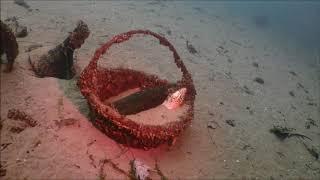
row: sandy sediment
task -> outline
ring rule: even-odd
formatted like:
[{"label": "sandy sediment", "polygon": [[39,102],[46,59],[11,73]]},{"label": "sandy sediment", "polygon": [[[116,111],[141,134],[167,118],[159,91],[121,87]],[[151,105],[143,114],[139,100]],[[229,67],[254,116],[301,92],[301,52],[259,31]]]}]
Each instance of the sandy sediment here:
[{"label": "sandy sediment", "polygon": [[[185,3],[181,1],[166,2],[158,1],[151,2],[111,1],[72,1],[68,2],[42,1],[28,1],[31,10],[27,10],[11,1],[1,1],[1,19],[14,16],[30,30],[26,37],[18,39],[20,53],[15,62],[13,72],[8,74],[1,72],[1,179],[77,179],[81,178],[94,179],[101,177],[108,179],[127,179],[127,175],[103,159],[108,159],[126,172],[130,170],[129,160],[138,159],[153,168],[157,160],[161,172],[170,179],[239,178],[294,178],[317,179],[319,175],[320,164],[304,145],[315,148],[319,152],[319,78],[319,71],[316,65],[300,59],[315,59],[319,56],[317,50],[313,53],[298,51],[294,44],[278,43],[277,39],[258,30],[249,22],[231,15],[222,5],[207,2],[197,4]],[[114,35],[133,29],[148,29],[163,34],[176,48],[188,69],[192,74],[198,94],[195,103],[195,118],[191,125],[177,140],[176,144],[170,148],[166,145],[147,151],[139,150],[119,145],[92,126],[88,118],[88,107],[76,85],[76,78],[68,81],[51,78],[36,78],[28,66],[28,58],[30,46],[40,44],[44,47],[57,45],[63,41],[79,19],[87,23],[92,32],[81,49],[75,51],[76,63],[83,70],[96,49]],[[156,41],[137,36],[128,42],[112,48],[99,62],[104,67],[122,66],[153,73],[173,81],[181,77],[172,60],[172,55]],[[296,132],[310,137],[312,141],[292,137],[282,141],[268,131],[275,125],[279,125],[294,128]],[[10,109],[16,109],[29,115],[38,124],[33,127],[22,121],[6,117]],[[153,175],[160,179],[158,174]]]}]

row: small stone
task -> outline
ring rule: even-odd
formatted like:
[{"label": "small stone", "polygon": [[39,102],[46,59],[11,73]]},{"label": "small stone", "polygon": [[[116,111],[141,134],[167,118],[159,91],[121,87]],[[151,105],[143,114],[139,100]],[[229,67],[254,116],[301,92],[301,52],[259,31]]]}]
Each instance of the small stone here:
[{"label": "small stone", "polygon": [[254,95],[254,93],[255,92],[251,91],[246,85],[244,86],[243,87],[244,92],[250,95]]},{"label": "small stone", "polygon": [[289,91],[289,94],[293,97],[295,97],[295,95],[293,91]]},{"label": "small stone", "polygon": [[297,74],[293,71],[290,71],[288,72],[294,76],[297,76]]},{"label": "small stone", "polygon": [[187,50],[192,54],[198,54],[198,52],[192,44],[191,45],[189,41],[186,41]]},{"label": "small stone", "polygon": [[16,37],[21,38],[26,37],[28,34],[27,27],[25,26],[18,26],[16,30]]},{"label": "small stone", "polygon": [[252,65],[257,68],[259,67],[259,64],[257,62],[253,62]]},{"label": "small stone", "polygon": [[5,169],[1,167],[0,170],[0,177],[5,176],[6,176],[6,169]]},{"label": "small stone", "polygon": [[257,77],[253,80],[256,82],[260,84],[264,84],[264,80],[262,78],[258,77]]},{"label": "small stone", "polygon": [[214,121],[210,121],[209,123],[208,121],[207,128],[214,129],[218,128],[219,127],[218,123]]},{"label": "small stone", "polygon": [[29,52],[38,48],[43,47],[43,45],[39,44],[35,44],[28,46],[26,50],[25,51],[25,52]]},{"label": "small stone", "polygon": [[226,120],[226,123],[231,126],[234,127],[235,127],[235,120]]}]

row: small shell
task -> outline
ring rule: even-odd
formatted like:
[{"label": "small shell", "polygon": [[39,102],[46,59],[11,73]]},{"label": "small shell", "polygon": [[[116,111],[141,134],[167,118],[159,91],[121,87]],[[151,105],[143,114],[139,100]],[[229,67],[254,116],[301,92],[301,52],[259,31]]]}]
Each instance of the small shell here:
[{"label": "small shell", "polygon": [[187,89],[186,88],[182,88],[180,89],[167,97],[167,98],[163,103],[163,105],[169,109],[174,109],[178,107],[183,104],[183,103]]},{"label": "small shell", "polygon": [[145,163],[144,165],[141,161],[137,160],[134,160],[133,163],[133,167],[135,171],[135,177],[140,180],[144,180],[148,178],[149,177],[149,173],[150,167],[148,167]]}]

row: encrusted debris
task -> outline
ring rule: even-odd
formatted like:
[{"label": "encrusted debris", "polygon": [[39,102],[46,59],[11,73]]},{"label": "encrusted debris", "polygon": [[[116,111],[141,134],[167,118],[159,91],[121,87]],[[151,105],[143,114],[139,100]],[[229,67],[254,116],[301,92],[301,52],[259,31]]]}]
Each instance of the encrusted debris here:
[{"label": "encrusted debris", "polygon": [[[90,115],[92,123],[100,130],[119,143],[128,145],[137,148],[148,149],[163,144],[172,142],[181,132],[183,130],[189,126],[194,115],[193,109],[196,92],[191,75],[186,68],[183,62],[172,44],[165,38],[158,34],[148,30],[135,30],[117,35],[100,47],[96,52],[88,66],[84,70],[80,76],[78,83],[81,92],[88,101],[91,110]],[[143,88],[156,87],[170,83],[169,82],[154,75],[147,74],[143,72],[130,69],[120,68],[116,68],[112,69],[99,67],[97,62],[102,55],[106,53],[109,48],[114,44],[121,43],[128,40],[135,34],[141,34],[150,35],[159,40],[160,44],[169,48],[169,50],[173,52],[174,61],[175,63],[182,73],[182,79],[176,83],[178,89],[184,87],[188,90],[187,91],[184,102],[189,108],[185,114],[177,121],[171,122],[170,126],[152,125],[144,125],[133,121],[122,115],[114,108],[109,104],[105,104],[101,101],[116,95],[129,89],[138,87]],[[101,107],[100,102],[105,105]]]},{"label": "encrusted debris", "polygon": [[15,36],[14,33],[9,26],[0,20],[0,30],[1,28],[0,35],[1,39],[0,40],[1,45],[0,48],[0,56],[2,56],[5,52],[7,61],[8,62],[6,66],[5,72],[10,72],[12,71],[14,62],[19,53],[18,44]]},{"label": "encrusted debris", "polygon": [[62,43],[42,55],[38,58],[33,58],[29,55],[28,59],[32,69],[38,77],[42,78],[45,77],[53,77],[63,79],[67,79],[67,80],[71,79],[75,76],[76,72],[74,66],[74,62],[73,55],[75,50],[80,48],[84,42],[88,38],[90,31],[86,23],[80,20],[78,22],[76,27]]},{"label": "encrusted debris", "polygon": [[37,124],[37,123],[31,116],[24,112],[20,110],[16,109],[11,109],[8,111],[7,118],[20,121],[25,122],[27,125],[31,127],[35,127]]}]

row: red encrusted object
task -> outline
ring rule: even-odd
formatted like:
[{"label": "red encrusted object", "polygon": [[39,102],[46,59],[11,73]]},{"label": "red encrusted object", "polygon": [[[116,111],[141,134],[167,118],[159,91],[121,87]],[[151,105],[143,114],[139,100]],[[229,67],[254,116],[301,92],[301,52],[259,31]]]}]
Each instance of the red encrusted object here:
[{"label": "red encrusted object", "polygon": [[[196,92],[191,75],[186,68],[172,44],[165,38],[155,33],[148,30],[135,30],[117,35],[97,49],[91,61],[81,74],[78,84],[81,92],[87,100],[90,108],[90,115],[92,123],[99,129],[107,135],[120,143],[128,145],[133,147],[146,149],[154,147],[164,143],[172,143],[177,136],[190,124],[194,116],[194,103]],[[128,40],[135,34],[141,34],[150,35],[158,39],[161,45],[167,46],[173,53],[174,61],[177,66],[182,72],[182,79],[175,84],[180,87],[187,87],[187,92],[185,98],[185,103],[188,108],[185,115],[182,116],[179,120],[160,125],[152,125],[140,124],[122,115],[114,108],[110,105],[102,103],[104,100],[125,91],[137,87],[150,88],[169,84],[167,80],[161,79],[155,75],[152,75],[130,69],[118,68],[114,69],[98,67],[97,62],[102,55],[115,43],[121,43]]]}]

